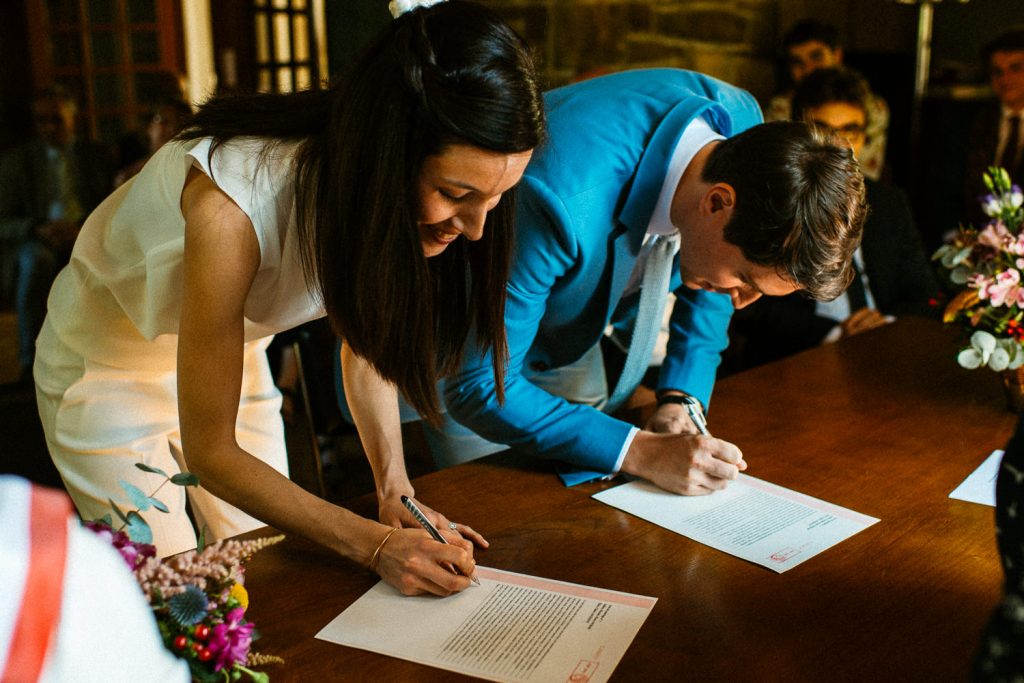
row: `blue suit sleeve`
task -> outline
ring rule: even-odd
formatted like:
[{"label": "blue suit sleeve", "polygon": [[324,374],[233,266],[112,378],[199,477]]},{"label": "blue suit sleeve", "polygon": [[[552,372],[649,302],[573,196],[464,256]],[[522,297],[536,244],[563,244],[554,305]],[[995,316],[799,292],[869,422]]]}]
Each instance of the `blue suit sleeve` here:
[{"label": "blue suit sleeve", "polygon": [[499,407],[489,354],[472,353],[468,356],[459,374],[446,382],[445,399],[449,412],[455,419],[489,440],[521,448],[535,455],[560,460],[577,467],[607,473],[612,470],[631,427],[591,407],[572,404],[530,383],[522,374],[525,358],[535,338],[552,289],[560,277],[576,264],[579,246],[571,227],[571,219],[558,198],[539,182],[528,177],[521,188],[517,210],[517,249],[508,291],[505,320],[510,354],[505,383],[505,403]]},{"label": "blue suit sleeve", "polygon": [[700,290],[695,291],[683,286],[675,291],[677,299],[670,320],[669,338],[666,350],[666,356],[659,375],[659,388],[669,388],[683,390],[701,400],[704,406],[708,406],[722,352],[728,345],[728,328],[733,310],[731,300],[727,295]]}]

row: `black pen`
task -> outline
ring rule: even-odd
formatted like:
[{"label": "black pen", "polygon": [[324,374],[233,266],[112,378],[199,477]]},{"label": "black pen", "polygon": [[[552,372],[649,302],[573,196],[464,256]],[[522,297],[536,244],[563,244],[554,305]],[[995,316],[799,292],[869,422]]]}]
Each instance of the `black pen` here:
[{"label": "black pen", "polygon": [[[411,498],[403,494],[400,499],[403,504],[410,512],[427,532],[437,541],[444,544],[449,544],[436,528],[422,512]],[[479,580],[474,576],[470,576],[473,583],[480,585]],[[459,574],[458,570],[452,567],[454,573]]]}]

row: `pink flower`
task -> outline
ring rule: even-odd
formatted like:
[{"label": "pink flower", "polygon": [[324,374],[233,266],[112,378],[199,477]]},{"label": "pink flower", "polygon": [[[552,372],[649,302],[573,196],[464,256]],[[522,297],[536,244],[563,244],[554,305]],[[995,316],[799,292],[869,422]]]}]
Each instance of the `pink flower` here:
[{"label": "pink flower", "polygon": [[[1018,284],[1020,283],[1020,272],[1015,269],[1009,269],[997,274],[994,283],[988,285],[985,289],[987,296],[993,306],[1001,306],[1008,301],[1011,303],[1017,299]],[[979,291],[979,298],[986,298],[981,295]]]},{"label": "pink flower", "polygon": [[997,250],[1007,247],[1014,242],[1015,238],[1007,229],[1001,221],[996,220],[989,223],[978,235],[978,244],[990,247]]},{"label": "pink flower", "polygon": [[254,626],[252,623],[244,623],[242,619],[244,612],[244,608],[237,608],[228,612],[224,622],[213,627],[209,640],[208,648],[214,657],[214,671],[219,671],[224,668],[229,668],[236,664],[242,664],[246,662],[251,645]]},{"label": "pink flower", "polygon": [[84,525],[97,534],[101,539],[110,544],[117,550],[128,565],[130,569],[134,570],[148,558],[156,556],[155,545],[133,542],[124,531],[113,531],[106,523],[99,521],[88,521]]}]

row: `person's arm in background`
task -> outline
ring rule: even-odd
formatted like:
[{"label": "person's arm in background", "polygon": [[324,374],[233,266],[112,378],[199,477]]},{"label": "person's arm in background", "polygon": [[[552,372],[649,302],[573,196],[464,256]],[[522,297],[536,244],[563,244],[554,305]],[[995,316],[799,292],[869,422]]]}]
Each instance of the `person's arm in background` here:
[{"label": "person's arm in background", "polygon": [[[178,402],[183,452],[190,469],[199,476],[203,489],[274,527],[310,539],[365,567],[390,529],[313,495],[239,446],[234,432],[241,391],[245,301],[260,262],[259,244],[248,216],[202,172],[192,169],[182,194],[182,212],[186,219],[182,309],[178,343]],[[383,546],[375,569],[387,582],[407,594],[427,592],[443,595],[468,587],[474,568],[471,544],[463,540],[450,545],[437,543],[425,531],[399,530]],[[455,565],[465,576],[456,576],[445,569],[446,562]]]},{"label": "person's arm in background", "polygon": [[[866,267],[869,277],[869,283],[875,296],[878,307],[883,313],[897,316],[909,314],[938,318],[941,311],[929,303],[941,289],[934,269],[925,251],[920,234],[915,224],[907,197],[899,188],[887,186],[869,192],[869,202],[872,208],[865,230],[865,242],[869,240],[867,230],[874,230],[880,248],[865,253]],[[874,268],[870,255],[878,265],[885,267]],[[866,244],[864,250],[874,245]]]}]

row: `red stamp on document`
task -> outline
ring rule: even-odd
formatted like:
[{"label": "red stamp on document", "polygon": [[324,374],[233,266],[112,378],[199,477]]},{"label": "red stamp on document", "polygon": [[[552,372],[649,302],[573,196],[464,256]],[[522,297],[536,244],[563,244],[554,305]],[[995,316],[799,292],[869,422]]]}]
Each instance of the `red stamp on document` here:
[{"label": "red stamp on document", "polygon": [[786,562],[800,552],[795,548],[786,548],[775,552],[769,556],[769,559],[775,562],[782,563]]},{"label": "red stamp on document", "polygon": [[599,665],[599,662],[583,659],[581,659],[567,679],[567,683],[587,683],[595,673]]}]

